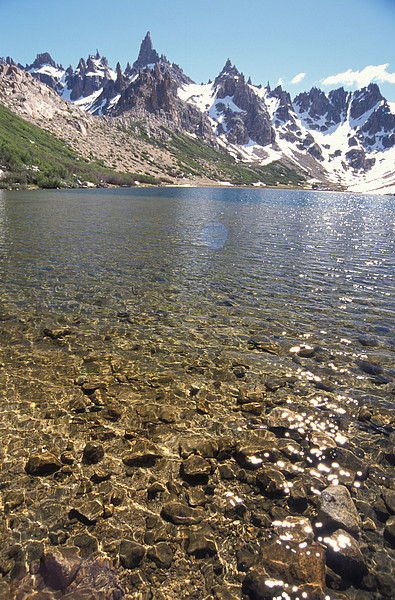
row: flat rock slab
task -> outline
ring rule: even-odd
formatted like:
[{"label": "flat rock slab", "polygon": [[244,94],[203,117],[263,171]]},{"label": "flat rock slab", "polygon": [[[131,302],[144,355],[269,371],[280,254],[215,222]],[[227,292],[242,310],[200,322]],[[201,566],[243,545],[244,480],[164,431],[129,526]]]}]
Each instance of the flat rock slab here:
[{"label": "flat rock slab", "polygon": [[125,465],[129,466],[140,467],[149,467],[154,465],[157,459],[163,456],[162,452],[153,444],[145,440],[137,440],[132,448],[122,459]]},{"label": "flat rock slab", "polygon": [[277,539],[263,545],[258,563],[247,575],[243,584],[243,592],[252,600],[269,600],[273,598],[283,597],[282,594],[287,594],[285,597],[291,600],[298,598],[307,598],[311,600],[322,600],[324,596],[325,572],[325,553],[321,545],[308,543],[301,545],[288,541],[284,541]]},{"label": "flat rock slab", "polygon": [[90,525],[94,524],[99,518],[103,516],[104,512],[103,506],[96,498],[91,500],[82,500],[75,505],[69,512],[70,518],[77,518],[81,522],[85,524]]},{"label": "flat rock slab", "polygon": [[323,538],[323,542],[327,548],[327,564],[336,572],[346,579],[353,580],[357,582],[366,574],[367,570],[366,564],[358,543],[349,533],[341,529],[337,529],[330,537]]},{"label": "flat rock slab", "polygon": [[26,473],[35,476],[40,476],[51,475],[63,467],[62,463],[56,456],[49,452],[38,453],[32,454],[29,458],[25,468]]},{"label": "flat rock slab", "polygon": [[322,521],[324,525],[332,529],[342,528],[351,533],[358,533],[362,525],[361,520],[355,505],[347,488],[342,485],[331,485],[322,491],[318,505],[319,510],[318,514],[318,518]]},{"label": "flat rock slab", "polygon": [[205,514],[203,509],[199,507],[197,508],[192,508],[179,502],[171,502],[164,505],[161,514],[164,519],[178,525],[190,525],[199,524],[203,519]]},{"label": "flat rock slab", "polygon": [[181,463],[180,472],[183,478],[184,478],[188,481],[194,482],[194,481],[198,482],[201,480],[206,480],[211,473],[212,469],[211,463],[204,458],[195,454],[190,456]]}]

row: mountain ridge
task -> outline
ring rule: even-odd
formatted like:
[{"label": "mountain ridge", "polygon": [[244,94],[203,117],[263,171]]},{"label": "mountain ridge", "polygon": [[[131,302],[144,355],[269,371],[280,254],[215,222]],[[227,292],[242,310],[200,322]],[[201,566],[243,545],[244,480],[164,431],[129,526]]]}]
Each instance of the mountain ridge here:
[{"label": "mountain ridge", "polygon": [[[206,84],[196,84],[176,65],[155,50],[149,31],[141,43],[138,58],[123,71],[119,63],[112,70],[106,58],[97,53],[80,60],[76,69],[56,64],[48,52],[39,54],[31,65],[17,66],[54,90],[61,97],[79,107],[84,113],[96,116],[143,121],[149,136],[163,136],[163,128],[167,128],[177,134],[189,135],[213,148],[225,150],[241,163],[253,163],[263,166],[279,160],[303,172],[311,184],[317,183],[338,186],[354,191],[395,191],[395,106],[387,102],[375,83],[351,93],[341,88],[325,93],[314,86],[310,91],[299,94],[292,100],[290,94],[280,86],[274,88],[253,85],[229,60],[214,81]],[[16,65],[12,59],[0,59],[3,64]]]}]

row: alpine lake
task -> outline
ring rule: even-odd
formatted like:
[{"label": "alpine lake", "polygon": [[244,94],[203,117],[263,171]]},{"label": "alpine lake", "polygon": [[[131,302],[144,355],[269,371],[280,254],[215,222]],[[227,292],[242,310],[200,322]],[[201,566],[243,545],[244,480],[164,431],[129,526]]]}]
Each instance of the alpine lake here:
[{"label": "alpine lake", "polygon": [[393,600],[395,587],[395,392],[394,197],[263,189],[169,188],[0,192],[0,600],[187,600],[337,600]]}]

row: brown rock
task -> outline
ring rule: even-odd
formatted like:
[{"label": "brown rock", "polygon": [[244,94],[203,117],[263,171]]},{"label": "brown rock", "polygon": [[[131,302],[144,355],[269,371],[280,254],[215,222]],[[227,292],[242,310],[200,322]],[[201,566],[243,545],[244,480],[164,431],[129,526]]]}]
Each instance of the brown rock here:
[{"label": "brown rock", "polygon": [[163,506],[162,512],[161,514],[164,519],[178,525],[192,525],[200,523],[204,517],[204,510],[201,508],[192,508],[179,502],[169,502]]},{"label": "brown rock", "polygon": [[62,463],[56,456],[49,452],[43,452],[41,453],[36,453],[30,456],[28,461],[25,467],[25,470],[28,474],[36,476],[43,476],[52,474],[57,471],[62,467]]},{"label": "brown rock", "polygon": [[296,600],[297,597],[307,597],[311,600],[322,600],[324,596],[325,568],[325,553],[321,546],[314,544],[303,544],[302,547],[296,543],[275,539],[263,545],[258,563],[248,574],[243,583],[243,590],[251,600],[264,600],[282,596],[282,592],[286,592],[291,600]]},{"label": "brown rock", "polygon": [[199,482],[203,480],[206,480],[211,473],[212,469],[211,464],[207,460],[200,456],[196,455],[192,455],[184,460],[181,465],[180,470],[182,477],[188,481],[193,482]]},{"label": "brown rock", "polygon": [[347,579],[359,582],[362,577],[366,574],[367,570],[366,564],[358,543],[349,533],[341,529],[337,529],[330,537],[324,537],[323,542],[327,548],[327,564],[336,572]]},{"label": "brown rock", "polygon": [[141,440],[137,440],[132,448],[122,459],[125,465],[129,466],[140,467],[149,467],[154,465],[157,459],[164,455],[158,449],[155,445],[143,439],[139,439]]}]

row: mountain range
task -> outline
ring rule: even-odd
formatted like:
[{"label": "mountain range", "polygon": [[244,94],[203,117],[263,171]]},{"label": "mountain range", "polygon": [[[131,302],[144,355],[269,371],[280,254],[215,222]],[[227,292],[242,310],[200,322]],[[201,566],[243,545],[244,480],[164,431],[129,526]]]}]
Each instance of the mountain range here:
[{"label": "mountain range", "polygon": [[325,93],[316,87],[293,98],[280,86],[275,87],[255,85],[228,60],[214,81],[206,84],[196,84],[176,65],[155,50],[148,31],[141,45],[137,59],[122,70],[119,62],[113,70],[106,59],[97,52],[86,60],[81,58],[76,68],[59,66],[48,53],[38,54],[33,64],[22,66],[10,58],[0,59],[0,64],[20,70],[53,89],[59,97],[81,110],[81,123],[90,115],[105,123],[114,122],[128,126],[137,124],[148,140],[158,140],[162,147],[171,135],[182,135],[203,144],[211,150],[229,154],[237,164],[264,167],[273,164],[282,164],[300,174],[307,186],[326,186],[330,189],[346,189],[352,191],[390,193],[395,191],[395,105],[384,98],[375,83],[353,93],[340,88]]}]

